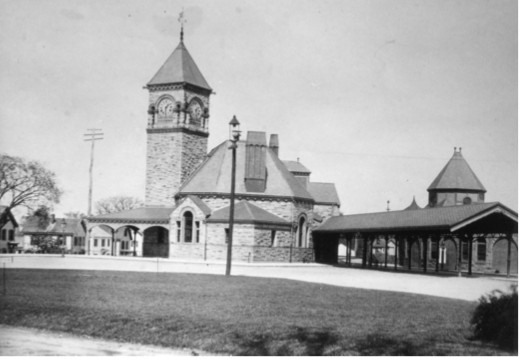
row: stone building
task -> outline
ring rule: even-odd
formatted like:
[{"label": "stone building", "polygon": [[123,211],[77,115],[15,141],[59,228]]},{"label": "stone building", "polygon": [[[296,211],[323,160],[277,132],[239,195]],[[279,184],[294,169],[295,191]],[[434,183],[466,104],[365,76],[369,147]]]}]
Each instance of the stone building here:
[{"label": "stone building", "polygon": [[486,190],[462,155],[461,149],[455,149],[452,157],[427,189],[429,196],[429,204],[423,209],[414,200],[405,210],[350,215],[331,218],[314,231],[317,261],[335,264],[338,260],[338,244],[348,247],[346,262],[350,263],[353,255],[362,258],[362,266],[396,266],[438,271],[443,270],[474,271],[492,273],[517,273],[518,261],[518,214],[498,202],[485,202]]},{"label": "stone building", "polygon": [[[147,132],[146,179],[146,207],[88,218],[86,252],[92,254],[92,230],[99,226],[112,233],[112,241],[116,241],[121,230],[131,233],[134,239],[132,246],[138,246],[141,256],[207,260],[225,260],[227,246],[231,180],[231,159],[230,142],[226,140],[208,152],[210,96],[213,92],[185,46],[181,31],[181,42],[146,86],[149,98]],[[299,161],[284,161],[279,158],[280,141],[277,134],[271,134],[267,143],[267,133],[250,130],[237,145],[236,166],[236,203],[233,242],[233,259],[239,261],[274,261],[279,262],[314,261],[311,229],[329,217],[339,215],[340,202],[334,184],[310,182],[310,171]],[[122,254],[116,249],[115,255]]]}]

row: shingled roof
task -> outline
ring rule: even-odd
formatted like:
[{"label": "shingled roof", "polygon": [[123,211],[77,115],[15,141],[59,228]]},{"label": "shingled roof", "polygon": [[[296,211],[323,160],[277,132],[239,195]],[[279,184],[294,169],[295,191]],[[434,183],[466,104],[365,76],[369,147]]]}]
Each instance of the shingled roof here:
[{"label": "shingled roof", "polygon": [[[236,194],[267,197],[273,197],[296,198],[310,201],[314,201],[313,196],[299,183],[273,151],[269,148],[266,148],[266,155],[265,164],[267,172],[265,190],[261,193],[247,191],[244,180],[245,176],[246,162],[246,143],[240,140],[237,145],[236,170]],[[220,194],[229,195],[231,183],[231,165],[232,151],[228,150],[229,142],[225,141],[210,152],[206,160],[183,184],[178,194],[185,195]]]},{"label": "shingled roof", "polygon": [[318,204],[335,204],[339,205],[340,203],[339,197],[336,190],[335,183],[308,182],[307,189],[313,197],[317,205]]},{"label": "shingled roof", "polygon": [[413,230],[436,229],[450,231],[455,229],[458,224],[485,212],[491,211],[492,209],[506,213],[517,221],[518,214],[504,206],[498,202],[492,202],[458,206],[440,207],[410,210],[395,211],[338,216],[330,218],[320,226],[313,231],[316,232],[350,233],[361,232],[376,232],[380,231],[395,232],[409,230]]},{"label": "shingled roof", "polygon": [[309,174],[312,172],[311,171],[298,161],[286,160],[283,161],[283,163],[290,172],[295,173]]},{"label": "shingled roof", "polygon": [[[31,216],[26,219],[23,225],[22,232],[27,235],[36,234],[61,235],[63,234],[68,235],[85,236],[85,231],[81,222],[81,219],[69,218],[55,218],[53,222],[52,219],[45,228],[41,227],[39,218],[35,216]],[[65,227],[63,227],[63,223],[65,223]]]},{"label": "shingled roof", "polygon": [[[268,224],[285,225],[290,226],[290,223],[283,219],[253,204],[246,201],[241,201],[235,205],[234,218],[236,223],[247,224]],[[227,223],[229,220],[229,215],[230,207],[228,206],[213,212],[207,222],[220,223]]]},{"label": "shingled roof", "polygon": [[171,214],[175,207],[140,207],[124,211],[95,216],[87,217],[87,221],[94,223],[126,223],[124,222],[133,223],[169,223],[170,214]]},{"label": "shingled roof", "polygon": [[486,190],[483,185],[477,177],[461,154],[460,148],[459,151],[455,150],[452,157],[427,189],[428,191],[451,190],[486,192]]},{"label": "shingled roof", "polygon": [[198,68],[182,41],[181,41],[177,47],[158,71],[148,83],[147,86],[181,83],[186,83],[211,91],[211,88]]}]

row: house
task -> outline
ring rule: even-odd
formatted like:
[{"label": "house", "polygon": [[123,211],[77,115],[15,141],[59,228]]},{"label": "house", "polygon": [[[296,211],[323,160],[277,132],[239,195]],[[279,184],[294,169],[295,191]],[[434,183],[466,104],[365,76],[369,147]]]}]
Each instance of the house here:
[{"label": "house", "polygon": [[[24,251],[31,251],[35,252],[42,251],[49,253],[61,253],[84,254],[85,240],[85,229],[81,219],[61,218],[57,218],[52,214],[48,221],[43,220],[36,216],[31,216],[26,219],[22,226],[23,244]],[[37,244],[42,241],[49,243],[43,248]]]},{"label": "house", "polygon": [[15,218],[10,211],[9,207],[5,206],[0,206],[0,223],[5,223],[0,229],[0,253],[11,253],[16,252],[18,247],[20,243],[16,239],[16,233],[18,228],[18,224]]}]

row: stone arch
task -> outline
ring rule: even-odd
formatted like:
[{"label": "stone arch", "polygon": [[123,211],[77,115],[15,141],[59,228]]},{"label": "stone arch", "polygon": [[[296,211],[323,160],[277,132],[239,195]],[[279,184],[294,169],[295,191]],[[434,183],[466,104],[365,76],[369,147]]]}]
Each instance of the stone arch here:
[{"label": "stone arch", "polygon": [[169,258],[169,230],[159,225],[153,225],[145,229],[143,234],[143,257],[158,257]]},{"label": "stone arch", "polygon": [[95,255],[111,255],[114,253],[112,248],[115,229],[112,225],[105,223],[93,223],[88,226],[89,236],[89,240],[87,244],[87,253]]},{"label": "stone arch", "polygon": [[123,225],[118,227],[115,231],[115,251],[116,255],[121,256],[136,256],[142,254],[143,234],[142,230],[138,227],[133,225]]},{"label": "stone arch", "polygon": [[442,251],[444,252],[442,255],[445,262],[441,262],[441,269],[448,271],[453,271],[457,269],[458,255],[458,247],[456,241],[451,237],[445,237],[441,245]]},{"label": "stone arch", "polygon": [[[506,237],[502,237],[497,239],[493,245],[492,252],[492,267],[494,272],[498,274],[507,274],[507,261],[508,245],[508,241]],[[515,241],[511,240],[511,251],[510,274],[518,274],[518,249],[517,245]]]}]

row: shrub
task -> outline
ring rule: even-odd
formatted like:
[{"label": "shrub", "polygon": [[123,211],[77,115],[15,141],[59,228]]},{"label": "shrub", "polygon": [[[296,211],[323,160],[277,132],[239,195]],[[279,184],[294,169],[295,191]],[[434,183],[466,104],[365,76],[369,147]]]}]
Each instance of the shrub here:
[{"label": "shrub", "polygon": [[496,290],[486,296],[482,296],[479,300],[479,304],[473,314],[471,321],[473,328],[474,338],[494,343],[505,349],[518,351],[518,295],[516,286],[512,284],[510,293],[506,293]]}]

